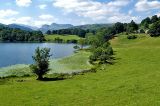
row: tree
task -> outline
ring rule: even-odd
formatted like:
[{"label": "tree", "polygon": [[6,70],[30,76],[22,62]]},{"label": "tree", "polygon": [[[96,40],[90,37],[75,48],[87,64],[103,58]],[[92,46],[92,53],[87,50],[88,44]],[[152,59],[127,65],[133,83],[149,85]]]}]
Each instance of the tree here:
[{"label": "tree", "polygon": [[140,24],[140,26],[144,29],[148,29],[149,28],[149,24],[151,24],[151,19],[148,17],[143,20],[142,21]]},{"label": "tree", "polygon": [[85,44],[86,44],[86,40],[84,38],[80,38],[82,39],[79,39],[78,43],[81,47],[82,50]]},{"label": "tree", "polygon": [[30,66],[30,67],[33,72],[34,73],[38,76],[37,80],[42,80],[43,79],[43,75],[47,73],[49,70],[49,58],[51,57],[50,53],[50,49],[48,48],[44,48],[40,49],[39,46],[35,51],[34,57],[33,55],[32,57],[35,63],[31,65]]},{"label": "tree", "polygon": [[46,34],[51,35],[52,33],[49,29],[46,33]]},{"label": "tree", "polygon": [[151,22],[154,23],[158,21],[158,17],[159,16],[155,15],[151,17]]},{"label": "tree", "polygon": [[115,31],[117,34],[123,32],[124,31],[124,27],[123,23],[117,22],[114,26]]},{"label": "tree", "polygon": [[[98,63],[100,64],[111,63],[113,52],[113,50],[108,41],[109,40],[112,38],[110,36],[114,35],[115,33],[115,31],[111,30],[114,28],[110,28],[106,30],[102,29],[97,32],[96,35],[92,36],[87,34],[88,36],[87,41],[88,39],[89,44],[91,44],[91,51],[92,53],[89,59],[90,59],[90,63]],[[109,39],[107,38],[111,38]]]},{"label": "tree", "polygon": [[98,62],[99,64],[110,63],[111,63],[113,52],[113,51],[112,47],[111,47],[109,42],[105,42],[103,45],[98,47],[94,49],[91,56],[90,57],[90,63]]},{"label": "tree", "polygon": [[160,36],[160,21],[158,21],[154,23],[150,26],[150,30],[147,32],[149,33],[151,37],[156,37]]},{"label": "tree", "polygon": [[127,32],[133,32],[138,30],[138,25],[132,20],[127,26]]}]

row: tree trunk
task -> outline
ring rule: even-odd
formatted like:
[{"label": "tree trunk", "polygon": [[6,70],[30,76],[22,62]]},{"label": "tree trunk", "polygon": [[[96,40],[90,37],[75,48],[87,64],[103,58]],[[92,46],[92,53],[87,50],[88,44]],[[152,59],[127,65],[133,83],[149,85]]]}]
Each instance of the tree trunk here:
[{"label": "tree trunk", "polygon": [[42,75],[38,75],[37,81],[38,80],[42,80],[43,79]]}]

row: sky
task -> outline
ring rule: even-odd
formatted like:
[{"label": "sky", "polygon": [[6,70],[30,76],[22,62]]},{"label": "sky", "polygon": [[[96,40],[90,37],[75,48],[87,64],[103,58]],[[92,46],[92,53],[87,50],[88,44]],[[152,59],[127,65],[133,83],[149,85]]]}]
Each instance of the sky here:
[{"label": "sky", "polygon": [[129,22],[132,20],[136,21],[138,24],[142,19],[155,15],[160,15],[160,0],[0,0],[0,23],[6,24],[10,24],[14,23],[40,27],[45,24],[57,23],[60,24],[67,24],[80,25],[87,24],[106,23],[124,22]]}]

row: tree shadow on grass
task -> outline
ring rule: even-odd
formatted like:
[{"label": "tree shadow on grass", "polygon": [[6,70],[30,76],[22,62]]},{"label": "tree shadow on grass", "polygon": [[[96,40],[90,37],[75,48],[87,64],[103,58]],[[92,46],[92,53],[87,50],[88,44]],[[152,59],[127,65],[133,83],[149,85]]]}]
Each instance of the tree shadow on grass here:
[{"label": "tree shadow on grass", "polygon": [[56,81],[65,80],[67,78],[57,78],[59,77],[53,78],[48,78],[46,77],[40,80],[41,81]]}]

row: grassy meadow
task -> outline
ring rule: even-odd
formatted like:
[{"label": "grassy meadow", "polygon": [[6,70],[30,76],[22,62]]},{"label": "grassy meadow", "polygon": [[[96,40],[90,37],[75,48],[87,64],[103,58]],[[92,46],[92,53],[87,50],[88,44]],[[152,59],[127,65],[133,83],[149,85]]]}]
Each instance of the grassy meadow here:
[{"label": "grassy meadow", "polygon": [[81,38],[76,35],[61,35],[55,34],[53,35],[45,35],[45,38],[47,42],[54,42],[56,38],[62,39],[64,44],[65,42],[66,44],[67,40],[76,40],[77,40],[77,41]]},{"label": "grassy meadow", "polygon": [[[4,79],[0,79],[0,105],[3,106],[57,106],[160,106],[160,82],[159,84],[160,77],[160,42],[160,38],[152,38],[145,35],[138,35],[138,38],[133,40],[128,40],[126,36],[122,34],[120,37],[115,37],[111,42],[115,52],[114,58],[115,56],[114,65],[104,65],[98,68],[96,73],[87,73],[84,75],[78,75],[73,77],[69,79],[58,81],[37,81],[35,77],[9,78]],[[53,62],[53,66],[50,67],[61,67],[57,71],[70,69],[75,70],[80,70],[76,68],[79,67],[85,69],[91,67],[87,62],[87,58],[89,55],[89,53],[81,52],[83,53],[73,55],[57,62],[62,64],[60,66],[56,66],[56,63]],[[77,56],[76,58],[73,56]],[[74,66],[70,65],[74,64]]]}]

